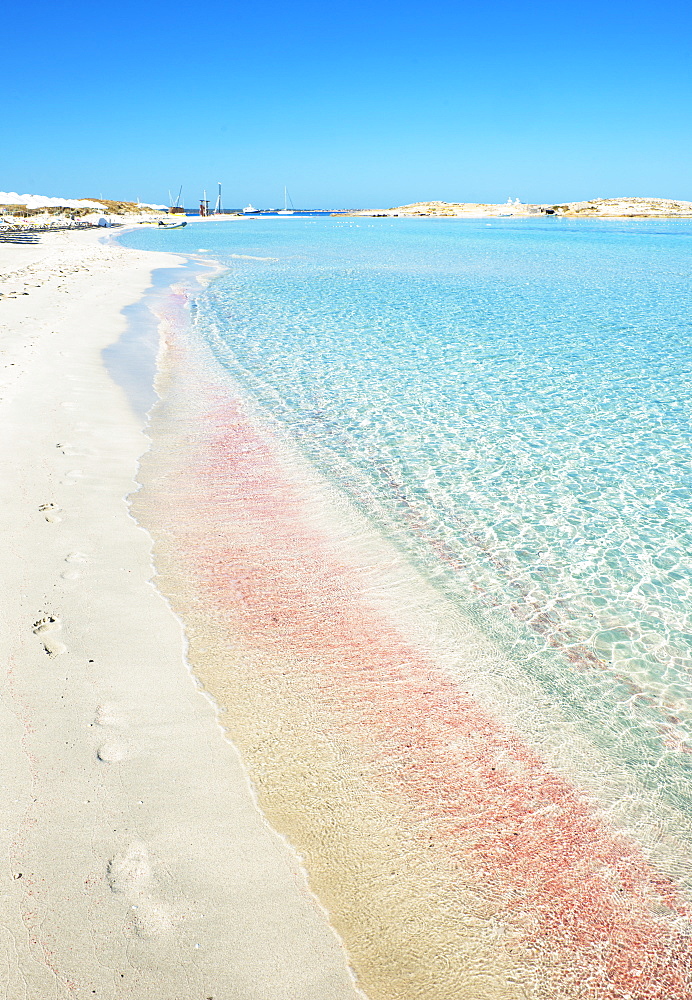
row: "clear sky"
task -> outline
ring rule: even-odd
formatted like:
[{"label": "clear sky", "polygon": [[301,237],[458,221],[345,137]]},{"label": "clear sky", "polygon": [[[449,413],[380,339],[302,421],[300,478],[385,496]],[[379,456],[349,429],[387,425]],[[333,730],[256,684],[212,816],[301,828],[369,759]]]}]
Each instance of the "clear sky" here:
[{"label": "clear sky", "polygon": [[212,0],[197,5],[171,0],[40,2],[6,8],[0,66],[4,111],[0,142],[0,190],[77,197],[97,196],[165,203],[182,183],[186,206],[195,207],[204,187],[213,196],[221,180],[225,206],[281,204],[286,183],[296,207],[386,207],[416,200],[505,201],[509,195],[525,201],[553,202],[625,194],[692,199],[692,4],[679,2],[504,2],[357,0],[347,5],[314,0],[233,4]]}]

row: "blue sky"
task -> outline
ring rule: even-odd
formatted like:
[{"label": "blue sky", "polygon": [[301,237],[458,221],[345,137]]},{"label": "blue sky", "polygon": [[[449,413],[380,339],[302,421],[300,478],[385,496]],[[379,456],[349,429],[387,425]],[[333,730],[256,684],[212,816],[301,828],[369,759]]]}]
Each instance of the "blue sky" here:
[{"label": "blue sky", "polygon": [[291,5],[262,0],[251,7],[212,1],[195,7],[159,0],[96,4],[70,0],[64,3],[30,3],[5,14],[6,38],[0,69],[5,112],[0,142],[0,189],[70,197],[97,196],[163,202],[181,185],[189,208],[222,181],[226,206],[281,204],[285,183],[297,207],[386,207],[416,200],[504,201],[509,196],[548,202],[624,194],[654,195],[692,200],[692,6],[681,3],[574,3],[565,7],[544,2],[422,3],[359,0],[347,6],[301,0]]}]

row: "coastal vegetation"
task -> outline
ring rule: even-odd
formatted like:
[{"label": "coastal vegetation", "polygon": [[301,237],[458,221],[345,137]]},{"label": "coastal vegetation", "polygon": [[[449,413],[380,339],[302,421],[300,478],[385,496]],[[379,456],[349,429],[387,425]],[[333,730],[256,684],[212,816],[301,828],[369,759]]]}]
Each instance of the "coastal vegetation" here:
[{"label": "coastal vegetation", "polygon": [[68,205],[43,204],[30,206],[19,202],[0,204],[0,233],[24,231],[36,232],[75,226],[96,224],[100,218],[106,218],[107,224],[118,225],[125,223],[151,223],[165,217],[165,213],[154,207],[133,202],[99,199],[81,199],[82,204],[75,200]]},{"label": "coastal vegetation", "polygon": [[55,220],[64,217],[73,219],[86,217],[100,211],[103,215],[126,217],[156,216],[161,214],[161,210],[141,203],[97,198],[85,198],[65,204],[43,204],[37,205],[20,201],[0,204],[0,215],[20,220],[24,218],[34,220],[39,217],[47,217]]},{"label": "coastal vegetation", "polygon": [[160,214],[160,210],[147,205],[143,205],[137,202],[121,201],[98,198],[89,198],[88,200],[102,205],[108,214],[118,215],[145,214]]}]

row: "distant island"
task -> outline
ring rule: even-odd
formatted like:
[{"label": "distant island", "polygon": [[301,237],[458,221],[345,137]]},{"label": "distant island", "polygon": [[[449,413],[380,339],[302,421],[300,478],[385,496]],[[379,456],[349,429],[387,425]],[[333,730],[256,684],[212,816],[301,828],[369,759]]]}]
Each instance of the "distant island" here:
[{"label": "distant island", "polygon": [[574,218],[692,218],[692,202],[658,198],[620,197],[554,204],[523,204],[517,199],[509,199],[505,204],[451,203],[439,201],[419,202],[387,209],[360,210],[339,214],[343,217],[443,217],[452,218],[517,217],[552,215]]},{"label": "distant island", "polygon": [[[692,218],[692,201],[658,198],[618,197],[559,203],[524,204],[518,198],[501,204],[462,202],[424,201],[388,208],[341,210],[330,214],[337,219],[368,217],[449,218],[486,218],[556,216],[570,218],[628,219]],[[0,192],[0,235],[5,228],[55,228],[94,224],[102,218],[110,225],[141,223],[155,224],[171,214],[186,214],[183,208],[98,198],[68,199]],[[228,210],[222,214],[210,216],[215,219],[252,218],[262,213],[245,214],[240,210]]]}]

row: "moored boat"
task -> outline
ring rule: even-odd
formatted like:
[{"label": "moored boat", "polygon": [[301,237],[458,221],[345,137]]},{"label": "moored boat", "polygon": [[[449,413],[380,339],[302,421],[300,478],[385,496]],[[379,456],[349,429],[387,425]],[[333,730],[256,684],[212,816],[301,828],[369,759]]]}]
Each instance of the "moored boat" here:
[{"label": "moored boat", "polygon": [[286,185],[284,188],[284,208],[278,211],[276,215],[293,215],[294,213],[292,202],[291,203],[291,209],[288,208],[288,201],[291,199],[288,195]]}]

